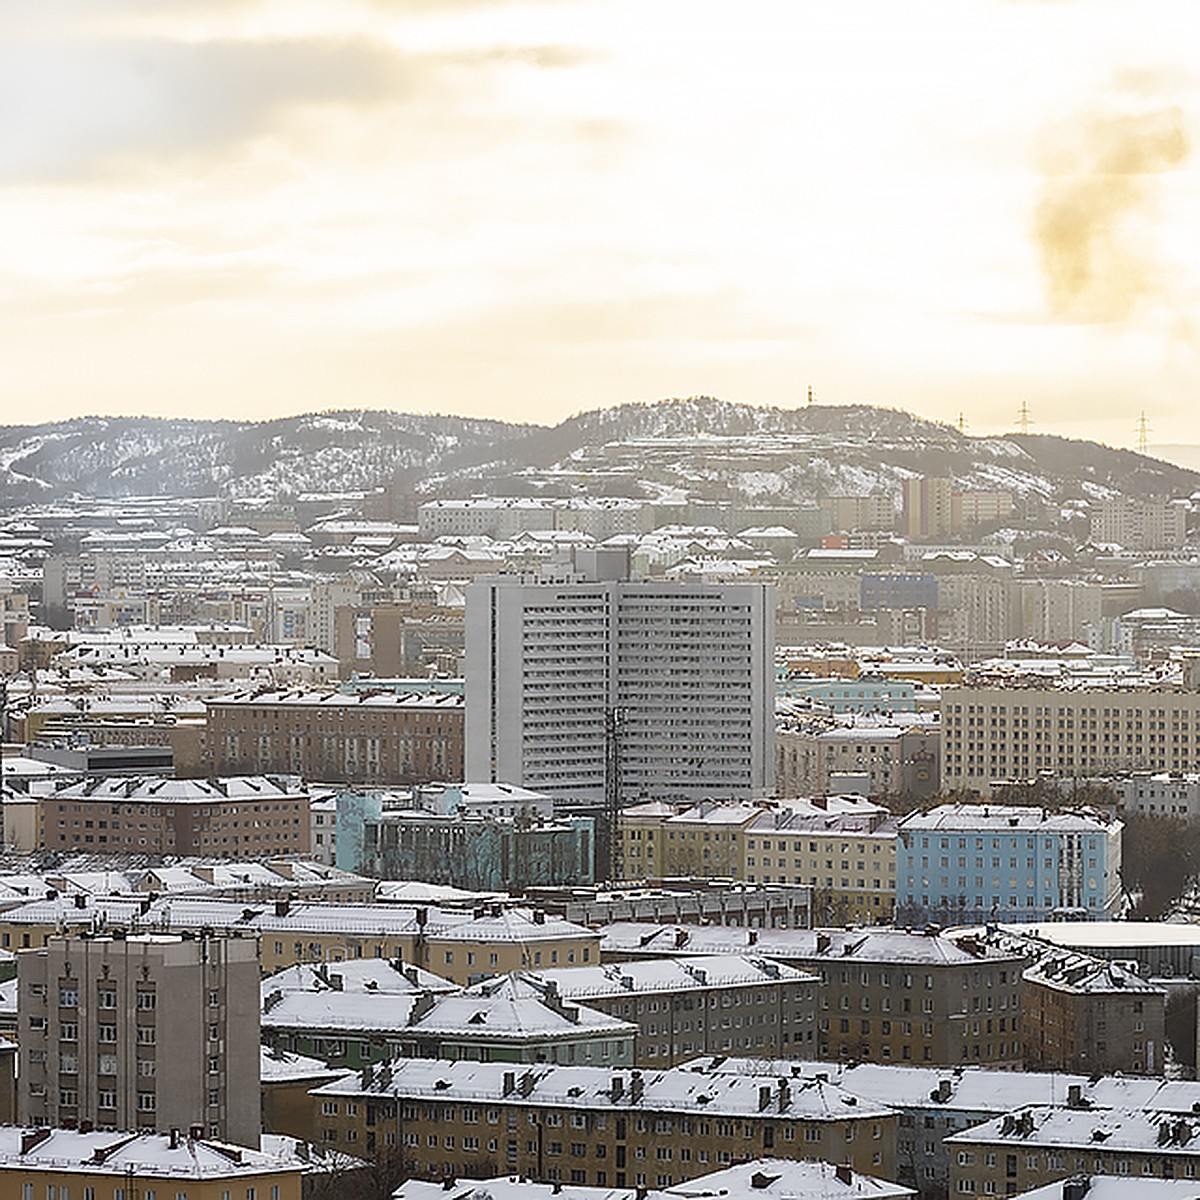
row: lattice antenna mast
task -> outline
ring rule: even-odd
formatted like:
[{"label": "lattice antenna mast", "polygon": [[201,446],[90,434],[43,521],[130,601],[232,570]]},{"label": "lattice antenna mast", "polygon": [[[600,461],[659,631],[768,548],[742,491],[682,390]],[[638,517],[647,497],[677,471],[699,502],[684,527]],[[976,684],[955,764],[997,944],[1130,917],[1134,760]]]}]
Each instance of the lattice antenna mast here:
[{"label": "lattice antenna mast", "polygon": [[622,791],[620,778],[621,762],[621,737],[624,714],[620,708],[611,708],[606,715],[605,744],[605,786],[604,790],[605,814],[609,843],[608,879],[613,883],[621,881],[624,874],[623,852],[621,844],[620,820]]}]

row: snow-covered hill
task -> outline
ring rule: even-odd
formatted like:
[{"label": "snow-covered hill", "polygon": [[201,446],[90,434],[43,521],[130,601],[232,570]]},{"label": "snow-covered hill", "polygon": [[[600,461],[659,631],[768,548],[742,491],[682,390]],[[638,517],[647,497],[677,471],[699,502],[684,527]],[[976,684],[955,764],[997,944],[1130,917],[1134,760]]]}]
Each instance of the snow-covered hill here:
[{"label": "snow-covered hill", "polygon": [[578,414],[554,426],[519,425],[451,416],[348,411],[313,414],[260,423],[112,417],[79,419],[50,425],[0,427],[0,490],[7,505],[80,494],[102,497],[165,495],[293,496],[303,492],[366,489],[399,480],[413,488],[435,483],[439,494],[504,493],[518,488],[531,469],[571,490],[637,491],[640,481],[701,496],[787,504],[830,494],[898,493],[904,479],[918,474],[947,475],[967,487],[1000,490],[1047,502],[1118,494],[1189,495],[1200,487],[1200,474],[1125,450],[1037,434],[977,438],[899,410],[861,405],[777,409],[698,397],[613,407]]}]

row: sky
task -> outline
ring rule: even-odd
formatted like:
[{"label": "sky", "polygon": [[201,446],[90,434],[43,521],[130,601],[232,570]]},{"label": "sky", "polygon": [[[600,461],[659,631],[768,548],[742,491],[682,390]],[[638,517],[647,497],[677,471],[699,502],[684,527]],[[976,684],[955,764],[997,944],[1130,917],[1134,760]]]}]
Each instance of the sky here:
[{"label": "sky", "polygon": [[586,408],[696,394],[775,405],[868,403],[907,409],[982,434],[1014,429],[1023,403],[1032,429],[1134,446],[1143,412],[1151,444],[1200,442],[1200,128],[1200,13],[1190,0],[330,0],[8,0],[0,19],[0,422],[31,423],[93,413],[252,418],[364,406],[551,422]]}]

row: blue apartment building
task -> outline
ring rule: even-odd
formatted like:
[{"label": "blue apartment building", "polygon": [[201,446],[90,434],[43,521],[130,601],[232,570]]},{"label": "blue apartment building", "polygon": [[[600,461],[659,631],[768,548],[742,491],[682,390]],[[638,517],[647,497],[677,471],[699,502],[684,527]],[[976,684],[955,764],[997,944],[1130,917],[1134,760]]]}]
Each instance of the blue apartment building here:
[{"label": "blue apartment building", "polygon": [[1121,881],[1122,822],[1094,810],[1051,811],[1040,807],[972,804],[950,804],[902,818],[897,829],[896,924],[975,924],[1067,920],[1112,920],[1120,917],[1124,903]]}]

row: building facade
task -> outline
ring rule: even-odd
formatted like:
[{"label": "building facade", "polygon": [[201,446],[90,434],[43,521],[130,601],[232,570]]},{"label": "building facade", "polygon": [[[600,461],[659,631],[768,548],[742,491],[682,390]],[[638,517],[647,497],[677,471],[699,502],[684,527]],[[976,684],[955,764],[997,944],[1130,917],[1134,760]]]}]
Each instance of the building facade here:
[{"label": "building facade", "polygon": [[739,1054],[770,1059],[815,1057],[818,1041],[818,980],[813,974],[773,960],[751,955],[716,955],[628,962],[544,971],[537,977],[555,986],[559,996],[637,1024],[636,1066],[660,1068],[679,1065],[701,1054]]},{"label": "building facade", "polygon": [[626,798],[700,798],[714,792],[735,797],[770,793],[773,780],[774,599],[769,584],[699,585],[629,580],[626,552],[577,552],[573,572],[536,577],[500,576],[477,580],[467,591],[467,780],[516,783],[571,800],[602,803],[611,770],[620,795]]},{"label": "building facade", "polygon": [[1023,973],[1021,987],[1022,1026],[1025,1064],[1028,1069],[1157,1075],[1164,1067],[1166,991],[1120,964],[1067,953],[1048,953]]},{"label": "building facade", "polygon": [[297,777],[256,776],[206,780],[111,776],[68,783],[39,798],[39,849],[95,852],[214,856],[235,858],[308,853],[310,845],[309,795]]},{"label": "building facade", "polygon": [[945,789],[969,789],[987,796],[998,782],[1053,776],[1066,782],[1121,772],[1195,772],[1200,758],[1200,692],[1190,687],[1160,685],[1141,688],[965,686],[944,690],[941,701],[942,785]]},{"label": "building facade", "polygon": [[953,804],[907,815],[898,825],[896,893],[897,920],[905,923],[984,924],[1002,920],[1023,922],[1070,918],[1104,921],[1119,917],[1123,903],[1121,881],[1122,822],[1089,810],[1055,812],[1034,806]]},{"label": "building facade", "polygon": [[604,1186],[665,1187],[688,1181],[715,1168],[769,1153],[850,1164],[855,1170],[891,1179],[895,1168],[896,1113],[885,1106],[869,1104],[819,1080],[759,1079],[677,1069],[649,1072],[558,1065],[508,1070],[497,1064],[402,1059],[366,1074],[356,1074],[312,1092],[323,1142],[352,1154],[368,1145],[398,1145],[407,1175],[420,1178],[484,1178],[504,1174],[553,1183],[583,1183]]},{"label": "building facade", "polygon": [[290,772],[311,780],[365,784],[401,785],[462,778],[464,698],[453,695],[414,696],[385,693],[357,693],[265,690],[214,699],[208,703],[207,745],[215,774]]},{"label": "building facade", "polygon": [[18,955],[20,1073],[18,1092],[18,1119],[30,1126],[84,1126],[134,1130],[199,1127],[205,1134],[256,1147],[259,1141],[259,967],[257,947],[254,940],[145,934],[126,937],[53,937],[44,948]]}]

